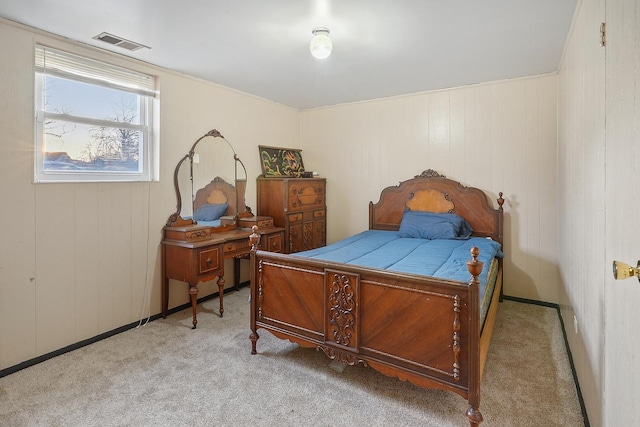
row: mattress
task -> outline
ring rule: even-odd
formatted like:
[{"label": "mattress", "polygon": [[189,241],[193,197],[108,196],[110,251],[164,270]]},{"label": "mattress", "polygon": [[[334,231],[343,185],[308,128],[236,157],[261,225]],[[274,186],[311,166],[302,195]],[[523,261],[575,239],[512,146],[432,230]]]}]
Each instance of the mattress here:
[{"label": "mattress", "polygon": [[473,246],[480,248],[478,259],[484,263],[483,271],[478,278],[481,308],[481,324],[483,323],[497,277],[498,267],[497,258],[502,257],[501,245],[490,238],[474,237],[462,240],[450,239],[436,239],[432,240],[400,237],[396,231],[368,230],[326,246],[293,254],[314,259],[348,264],[397,272],[407,273],[453,280],[469,283],[470,277],[466,263],[471,258],[470,251]]}]

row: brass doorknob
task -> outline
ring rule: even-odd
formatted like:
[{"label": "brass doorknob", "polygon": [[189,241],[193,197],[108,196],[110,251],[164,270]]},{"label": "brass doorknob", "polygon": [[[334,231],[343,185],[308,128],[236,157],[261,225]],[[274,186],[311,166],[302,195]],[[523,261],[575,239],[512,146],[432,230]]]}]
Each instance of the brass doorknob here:
[{"label": "brass doorknob", "polygon": [[615,280],[621,280],[626,279],[632,277],[637,277],[640,282],[640,261],[638,261],[637,267],[633,267],[625,263],[618,261],[613,260],[613,273]]}]

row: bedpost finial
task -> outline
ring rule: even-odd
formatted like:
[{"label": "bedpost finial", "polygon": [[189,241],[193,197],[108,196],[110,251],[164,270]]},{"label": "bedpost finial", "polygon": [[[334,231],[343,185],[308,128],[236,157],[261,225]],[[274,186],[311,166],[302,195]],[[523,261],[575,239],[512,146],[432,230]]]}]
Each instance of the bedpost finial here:
[{"label": "bedpost finial", "polygon": [[499,207],[499,209],[503,209],[503,205],[505,201],[503,197],[503,192],[499,192],[499,196],[497,200]]},{"label": "bedpost finial", "polygon": [[467,267],[470,274],[472,275],[475,281],[482,271],[484,263],[478,260],[477,258],[480,252],[479,248],[474,246],[470,251],[472,258],[472,260],[467,261]]},{"label": "bedpost finial", "polygon": [[249,237],[252,252],[253,251],[257,250],[260,240],[260,234],[258,234],[258,227],[259,226],[256,225],[252,226],[252,233]]}]

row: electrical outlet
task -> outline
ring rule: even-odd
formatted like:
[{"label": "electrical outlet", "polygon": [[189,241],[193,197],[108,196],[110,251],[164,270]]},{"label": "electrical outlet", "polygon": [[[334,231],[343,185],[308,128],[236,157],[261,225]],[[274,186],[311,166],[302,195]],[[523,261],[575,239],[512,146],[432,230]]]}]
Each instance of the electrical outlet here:
[{"label": "electrical outlet", "polygon": [[578,332],[578,323],[577,318],[574,314],[573,318],[574,328],[575,333],[577,334]]}]

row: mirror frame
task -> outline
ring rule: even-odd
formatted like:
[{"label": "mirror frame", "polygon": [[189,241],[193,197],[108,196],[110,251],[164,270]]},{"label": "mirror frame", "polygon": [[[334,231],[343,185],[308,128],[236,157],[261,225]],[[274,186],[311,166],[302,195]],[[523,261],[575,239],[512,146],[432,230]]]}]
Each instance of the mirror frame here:
[{"label": "mirror frame", "polygon": [[[166,223],[166,227],[172,227],[198,225],[197,221],[190,219],[186,219],[181,216],[182,210],[182,195],[180,190],[179,173],[185,161],[189,160],[189,178],[193,187],[193,162],[196,148],[201,141],[207,137],[220,138],[227,143],[233,152],[234,164],[234,179],[233,186],[235,189],[235,212],[231,215],[222,217],[226,221],[219,226],[209,227],[213,233],[220,232],[229,231],[237,228],[238,218],[253,216],[251,210],[246,204],[245,197],[247,174],[245,166],[238,156],[233,147],[217,129],[213,129],[196,140],[187,154],[181,158],[175,168],[173,179],[177,200],[176,211],[169,218]],[[245,178],[241,180],[238,179],[238,163],[243,168]]]}]

